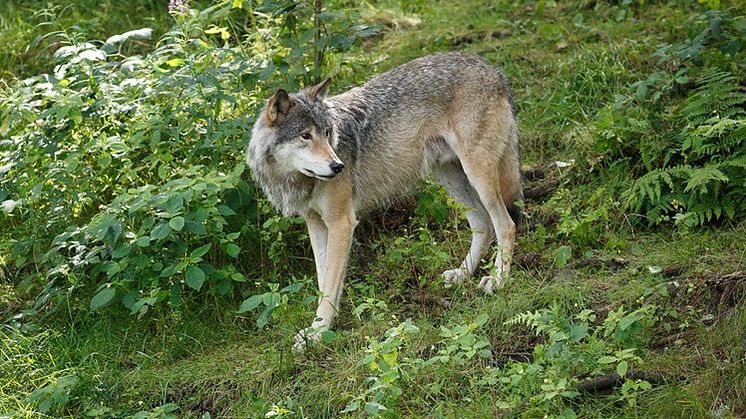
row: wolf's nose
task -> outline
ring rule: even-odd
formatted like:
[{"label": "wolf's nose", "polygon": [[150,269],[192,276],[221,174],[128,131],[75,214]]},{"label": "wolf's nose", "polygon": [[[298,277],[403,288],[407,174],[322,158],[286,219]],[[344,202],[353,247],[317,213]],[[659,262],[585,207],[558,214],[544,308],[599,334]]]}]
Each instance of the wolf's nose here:
[{"label": "wolf's nose", "polygon": [[343,163],[335,161],[334,161],[330,163],[330,169],[336,174],[340,173],[344,168],[345,167]]}]

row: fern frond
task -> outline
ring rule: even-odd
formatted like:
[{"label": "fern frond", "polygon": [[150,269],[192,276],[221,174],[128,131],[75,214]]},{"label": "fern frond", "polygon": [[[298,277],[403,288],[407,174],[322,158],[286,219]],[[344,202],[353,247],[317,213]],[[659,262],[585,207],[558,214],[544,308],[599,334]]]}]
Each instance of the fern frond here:
[{"label": "fern frond", "polygon": [[701,193],[706,193],[708,184],[714,181],[721,182],[728,182],[729,178],[715,165],[714,164],[699,168],[694,169],[690,172],[690,176],[686,186],[683,192],[689,192],[697,190]]}]

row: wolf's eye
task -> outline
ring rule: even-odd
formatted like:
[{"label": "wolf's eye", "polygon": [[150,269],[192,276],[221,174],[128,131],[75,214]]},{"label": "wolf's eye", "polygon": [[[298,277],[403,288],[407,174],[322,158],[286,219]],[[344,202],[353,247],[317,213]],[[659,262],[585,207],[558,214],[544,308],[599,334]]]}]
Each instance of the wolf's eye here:
[{"label": "wolf's eye", "polygon": [[304,132],[306,133],[301,134],[301,138],[305,140],[310,140],[312,139],[312,135],[308,132]]},{"label": "wolf's eye", "polygon": [[332,134],[331,129],[327,129],[326,132],[326,137],[330,138]]}]

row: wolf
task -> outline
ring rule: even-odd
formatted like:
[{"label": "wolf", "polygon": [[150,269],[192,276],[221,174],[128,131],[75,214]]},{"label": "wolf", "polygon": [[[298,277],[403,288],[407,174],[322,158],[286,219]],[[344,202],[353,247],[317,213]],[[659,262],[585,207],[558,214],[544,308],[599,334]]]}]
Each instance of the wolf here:
[{"label": "wolf", "polygon": [[350,249],[359,214],[387,203],[416,188],[421,178],[432,174],[453,198],[467,207],[466,217],[472,232],[470,249],[459,267],[444,271],[443,278],[447,283],[462,283],[471,277],[494,239],[498,243],[493,274],[482,277],[478,287],[490,294],[509,273],[519,212],[515,204],[522,199],[519,159],[519,134],[510,85],[505,76],[479,56],[460,53],[438,53],[416,59],[373,78],[363,85],[334,96],[327,96],[330,79],[295,93],[278,90],[266,103],[253,126],[246,156],[256,182],[273,205],[285,215],[301,215],[305,220],[314,256],[317,279],[321,296],[313,323],[295,336],[294,350],[303,350],[308,341],[315,341],[330,327],[338,311]]}]

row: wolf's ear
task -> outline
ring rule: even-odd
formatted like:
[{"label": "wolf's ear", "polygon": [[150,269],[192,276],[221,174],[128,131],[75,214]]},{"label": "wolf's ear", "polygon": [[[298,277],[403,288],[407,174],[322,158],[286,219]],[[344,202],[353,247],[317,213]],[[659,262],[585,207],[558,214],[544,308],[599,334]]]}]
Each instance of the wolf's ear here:
[{"label": "wolf's ear", "polygon": [[285,90],[279,89],[269,100],[267,106],[267,115],[270,123],[275,124],[283,120],[287,115],[289,111],[294,105]]},{"label": "wolf's ear", "polygon": [[331,78],[327,78],[315,86],[310,88],[308,95],[315,101],[322,99],[326,96],[327,91],[331,81]]}]

